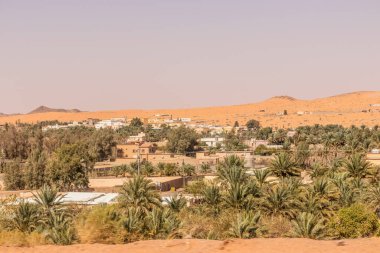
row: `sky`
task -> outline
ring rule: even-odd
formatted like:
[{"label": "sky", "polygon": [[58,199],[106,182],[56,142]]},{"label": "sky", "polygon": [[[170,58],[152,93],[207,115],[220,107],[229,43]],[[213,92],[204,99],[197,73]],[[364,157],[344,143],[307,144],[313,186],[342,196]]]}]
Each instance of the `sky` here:
[{"label": "sky", "polygon": [[302,99],[310,99],[363,90],[380,90],[380,0],[228,0],[22,0],[0,0],[0,113],[25,113],[41,105],[57,108],[76,108],[88,111],[101,110],[183,108],[251,103],[258,102],[277,95],[287,95]]}]

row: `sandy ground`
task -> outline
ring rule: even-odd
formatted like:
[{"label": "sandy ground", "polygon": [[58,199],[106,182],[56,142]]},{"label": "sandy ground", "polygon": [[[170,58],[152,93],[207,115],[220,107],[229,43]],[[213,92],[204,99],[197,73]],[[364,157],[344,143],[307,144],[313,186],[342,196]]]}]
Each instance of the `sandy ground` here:
[{"label": "sandy ground", "polygon": [[[345,126],[361,125],[373,126],[380,123],[380,106],[376,107],[369,105],[374,104],[380,104],[380,91],[373,92],[359,92],[330,97],[311,100],[302,100],[285,97],[275,97],[258,103],[232,106],[212,107],[204,108],[160,110],[131,110],[109,111],[70,113],[44,113],[25,115],[19,115],[0,117],[0,123],[21,121],[30,123],[40,121],[48,120],[71,121],[81,121],[89,118],[106,119],[117,117],[125,117],[130,118],[134,117],[147,118],[151,118],[156,114],[171,114],[174,118],[181,117],[187,117],[191,118],[193,122],[204,122],[216,125],[231,125],[238,120],[240,124],[244,124],[250,119],[258,119],[263,126],[279,127],[283,128],[317,124],[341,124]],[[285,110],[289,113],[287,116],[276,115]],[[301,115],[297,115],[302,112],[307,114]]]},{"label": "sandy ground", "polygon": [[374,253],[380,251],[380,238],[361,239],[333,241],[317,241],[306,239],[291,239],[280,238],[276,239],[262,239],[242,240],[220,241],[194,240],[178,240],[156,241],[145,241],[124,245],[101,245],[97,244],[93,245],[51,246],[43,246],[28,248],[4,247],[0,247],[0,253],[75,253],[79,252],[84,253],[122,253],[126,252],[135,253],[211,253],[215,252],[219,253],[226,252],[249,253],[253,252],[262,253],[327,253],[331,252],[336,253]]}]

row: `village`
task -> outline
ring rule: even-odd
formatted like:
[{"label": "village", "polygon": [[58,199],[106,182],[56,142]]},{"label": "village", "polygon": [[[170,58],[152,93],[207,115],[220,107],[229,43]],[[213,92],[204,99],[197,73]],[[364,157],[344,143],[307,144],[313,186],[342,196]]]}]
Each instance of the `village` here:
[{"label": "village", "polygon": [[[215,179],[217,175],[216,170],[218,166],[229,157],[235,156],[244,161],[244,166],[249,174],[254,175],[256,171],[267,170],[278,152],[295,152],[295,147],[284,147],[284,143],[279,144],[268,138],[261,139],[254,137],[246,137],[241,139],[241,145],[232,149],[226,149],[226,133],[244,133],[259,129],[259,122],[251,121],[252,127],[248,124],[241,126],[236,122],[234,126],[205,125],[198,122],[192,122],[191,118],[181,118],[175,119],[170,115],[155,115],[150,118],[139,119],[115,118],[104,120],[89,119],[82,122],[74,122],[49,125],[44,124],[42,132],[62,130],[81,127],[93,128],[97,131],[107,129],[111,131],[116,131],[131,125],[131,121],[136,120],[153,131],[158,131],[166,127],[173,129],[181,127],[193,130],[199,137],[194,151],[181,153],[169,152],[166,148],[168,140],[151,141],[147,140],[147,135],[143,130],[135,135],[130,135],[112,147],[112,155],[106,160],[96,162],[89,175],[89,189],[83,189],[78,192],[61,192],[64,203],[91,205],[116,203],[118,197],[118,193],[125,182],[132,179],[132,173],[143,174],[156,185],[156,189],[160,191],[163,203],[169,198],[180,194],[187,197],[189,204],[194,196],[185,192],[185,187],[195,181],[203,180],[207,181]],[[32,199],[33,191],[24,190],[20,191],[0,191],[0,197],[5,198],[14,195],[24,199]],[[366,160],[374,166],[380,166],[380,149],[371,149],[366,156]],[[287,131],[281,130],[274,130],[273,135],[278,131],[283,138],[293,138],[297,133],[296,129],[288,129]],[[163,167],[167,165],[176,171],[170,173],[155,172],[154,168]],[[305,182],[311,179],[308,175],[304,175]],[[190,166],[190,172],[184,172],[186,166]],[[5,188],[3,183],[0,176],[0,187]],[[144,171],[150,166],[151,172]]]}]

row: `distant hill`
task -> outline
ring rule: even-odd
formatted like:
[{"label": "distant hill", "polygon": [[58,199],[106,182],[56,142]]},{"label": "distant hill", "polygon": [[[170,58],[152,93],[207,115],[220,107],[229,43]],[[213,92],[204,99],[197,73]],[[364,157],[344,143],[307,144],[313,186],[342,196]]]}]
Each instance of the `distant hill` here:
[{"label": "distant hill", "polygon": [[129,118],[138,117],[144,119],[152,118],[158,114],[166,114],[171,115],[175,118],[191,118],[193,124],[209,124],[223,126],[233,126],[235,121],[238,121],[240,125],[244,125],[248,120],[253,119],[258,120],[263,127],[288,128],[318,124],[324,125],[331,124],[339,124],[348,127],[352,125],[360,126],[362,125],[371,126],[380,125],[380,91],[365,91],[338,95],[330,97],[320,98],[308,100],[303,100],[287,96],[281,96],[273,97],[263,101],[249,104],[197,108],[177,109],[133,110],[125,110],[82,112],[78,110],[52,109],[44,106],[36,109],[29,114],[19,115],[8,115],[0,117],[0,123],[12,123],[19,122],[32,123],[46,121],[57,120],[63,122],[88,120],[90,118],[94,119]]},{"label": "distant hill", "polygon": [[64,109],[55,109],[44,106],[39,106],[39,107],[35,109],[28,113],[29,114],[43,113],[54,112],[72,113],[77,113],[81,112],[80,110],[76,109],[68,109],[70,110]]}]

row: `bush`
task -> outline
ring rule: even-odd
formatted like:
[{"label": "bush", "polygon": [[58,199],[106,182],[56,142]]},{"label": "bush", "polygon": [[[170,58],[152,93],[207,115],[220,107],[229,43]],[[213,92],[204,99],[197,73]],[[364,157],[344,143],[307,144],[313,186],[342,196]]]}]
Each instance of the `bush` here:
[{"label": "bush", "polygon": [[292,228],[292,225],[290,221],[286,217],[280,216],[269,216],[271,217],[266,216],[268,217],[263,217],[261,221],[263,226],[259,229],[262,230],[262,236],[266,238],[272,238],[285,237],[289,235]]},{"label": "bush", "polygon": [[254,151],[255,156],[256,155],[265,156],[269,156],[276,153],[277,151],[278,150],[269,148],[262,144],[258,145]]},{"label": "bush", "polygon": [[0,246],[13,247],[28,247],[38,245],[42,245],[47,244],[47,243],[43,235],[39,233],[35,232],[29,234],[21,232],[16,230],[11,230],[13,231],[0,231]]},{"label": "bush", "polygon": [[87,209],[82,212],[78,218],[76,225],[78,233],[79,238],[82,243],[100,243],[109,244],[124,243],[124,231],[119,214],[115,207],[116,206],[97,206],[92,209]]},{"label": "bush", "polygon": [[379,222],[377,216],[365,206],[360,204],[355,204],[349,207],[340,209],[336,215],[331,222],[331,226],[334,235],[340,238],[353,238],[366,237],[373,236],[377,231],[379,227]]}]

